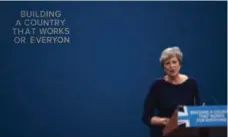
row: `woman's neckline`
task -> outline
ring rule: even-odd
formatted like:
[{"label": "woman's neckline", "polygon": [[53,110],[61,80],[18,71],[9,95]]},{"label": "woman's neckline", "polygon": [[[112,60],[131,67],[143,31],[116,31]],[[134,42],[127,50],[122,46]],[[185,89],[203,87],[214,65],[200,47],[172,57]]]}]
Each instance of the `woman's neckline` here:
[{"label": "woman's neckline", "polygon": [[186,84],[189,79],[190,81],[190,78],[188,76],[183,82],[176,84],[172,84],[174,83],[169,82],[166,80],[165,79],[163,76],[162,80],[166,83],[170,85],[176,86],[180,86],[185,84],[185,82]]}]

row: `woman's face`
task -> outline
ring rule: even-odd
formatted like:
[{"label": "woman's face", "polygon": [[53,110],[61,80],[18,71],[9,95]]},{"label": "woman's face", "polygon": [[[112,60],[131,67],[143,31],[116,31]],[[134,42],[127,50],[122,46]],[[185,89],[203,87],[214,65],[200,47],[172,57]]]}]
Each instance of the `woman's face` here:
[{"label": "woman's face", "polygon": [[167,74],[168,75],[172,77],[174,77],[178,75],[181,67],[180,63],[177,57],[175,56],[170,58],[164,62],[164,70]]}]

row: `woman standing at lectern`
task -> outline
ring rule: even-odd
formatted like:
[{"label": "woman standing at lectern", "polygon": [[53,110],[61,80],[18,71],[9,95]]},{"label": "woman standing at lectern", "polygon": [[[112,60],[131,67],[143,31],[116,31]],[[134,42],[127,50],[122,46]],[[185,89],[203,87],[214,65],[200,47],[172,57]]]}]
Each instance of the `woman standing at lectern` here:
[{"label": "woman standing at lectern", "polygon": [[[166,74],[164,77],[155,80],[150,89],[146,97],[144,104],[143,116],[142,117],[143,123],[147,125],[150,129],[150,137],[162,137],[162,131],[165,126],[168,122],[174,111],[178,105],[199,105],[200,103],[199,92],[196,80],[184,74],[179,73],[182,66],[183,58],[183,54],[178,47],[169,47],[164,50],[161,54],[160,63]],[[155,110],[157,110],[158,114],[154,114]]]}]

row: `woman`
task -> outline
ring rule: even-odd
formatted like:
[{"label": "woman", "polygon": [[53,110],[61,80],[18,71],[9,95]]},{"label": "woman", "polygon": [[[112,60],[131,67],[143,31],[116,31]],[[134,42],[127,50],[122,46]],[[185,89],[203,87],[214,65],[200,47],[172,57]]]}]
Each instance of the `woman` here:
[{"label": "woman", "polygon": [[[178,105],[199,105],[199,101],[200,103],[198,88],[196,80],[193,79],[184,74],[181,74],[180,71],[182,64],[183,59],[183,55],[181,51],[178,47],[171,47],[164,50],[161,55],[160,60],[161,65],[164,70],[166,74],[163,78],[155,80],[145,100],[144,104],[144,108],[142,120],[150,129],[150,136],[157,137],[162,137],[162,131],[165,126],[168,122],[174,111]],[[155,110],[157,110],[158,114],[154,114]],[[157,135],[156,133],[157,130]]]}]

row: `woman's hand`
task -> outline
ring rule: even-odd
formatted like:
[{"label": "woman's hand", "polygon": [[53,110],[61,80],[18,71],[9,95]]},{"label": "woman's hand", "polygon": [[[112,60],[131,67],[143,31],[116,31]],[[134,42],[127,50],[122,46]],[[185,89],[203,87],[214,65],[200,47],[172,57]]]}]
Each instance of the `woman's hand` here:
[{"label": "woman's hand", "polygon": [[169,122],[170,119],[168,118],[160,118],[162,124],[165,125]]},{"label": "woman's hand", "polygon": [[164,117],[159,117],[155,116],[151,118],[151,124],[154,125],[166,125],[169,121],[171,119]]}]

